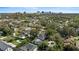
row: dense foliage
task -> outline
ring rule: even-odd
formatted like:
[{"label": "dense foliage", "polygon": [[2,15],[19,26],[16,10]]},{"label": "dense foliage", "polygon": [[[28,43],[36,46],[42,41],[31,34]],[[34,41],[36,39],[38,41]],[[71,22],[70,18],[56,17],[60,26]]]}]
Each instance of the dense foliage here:
[{"label": "dense foliage", "polygon": [[[37,13],[33,13],[29,14],[25,12],[23,13],[18,13],[20,12],[16,13],[0,14],[1,16],[0,21],[1,19],[0,24],[0,34],[1,34],[0,36],[9,36],[13,37],[13,39],[11,38],[12,39],[9,38],[4,41],[11,42],[15,42],[17,43],[16,40],[20,40],[22,42],[16,45],[18,46],[16,47],[19,47],[25,44],[32,43],[33,40],[35,40],[40,32],[43,33],[43,31],[45,31],[45,35],[46,37],[38,46],[38,50],[45,51],[49,50],[50,51],[61,51],[66,50],[64,51],[74,50],[78,50],[78,47],[75,46],[77,46],[76,41],[79,41],[75,39],[74,38],[74,37],[78,37],[79,35],[79,14],[69,14],[57,13],[59,14],[55,13],[50,13],[52,12],[45,13],[43,10],[40,14],[39,10]],[[49,45],[48,42],[50,41],[54,41],[56,43],[53,47],[47,46]],[[28,26],[29,28],[30,26],[31,30],[29,29],[28,31],[26,30]],[[19,38],[20,37],[18,36],[23,36],[26,38],[21,38],[23,39]],[[19,35],[13,36],[13,33],[17,34],[16,33]],[[73,39],[75,41],[73,41],[69,38],[73,38]],[[17,36],[18,38],[16,38]],[[9,17],[6,17],[7,16]]]}]

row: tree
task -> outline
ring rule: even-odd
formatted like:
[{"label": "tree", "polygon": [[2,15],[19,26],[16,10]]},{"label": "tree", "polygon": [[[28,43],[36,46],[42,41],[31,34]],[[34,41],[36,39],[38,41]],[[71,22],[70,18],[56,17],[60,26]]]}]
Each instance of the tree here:
[{"label": "tree", "polygon": [[54,48],[52,47],[48,47],[48,51],[54,51]]},{"label": "tree", "polygon": [[61,35],[63,37],[67,37],[68,35],[68,29],[69,28],[65,27],[61,29],[58,29],[58,31]]},{"label": "tree", "polygon": [[29,39],[25,39],[15,47],[17,48],[29,43],[28,40]]},{"label": "tree", "polygon": [[31,30],[30,35],[31,35],[30,38],[32,40],[36,39],[34,38],[37,37],[37,35],[38,31],[36,30]]},{"label": "tree", "polygon": [[25,10],[23,14],[25,15],[26,14]]},{"label": "tree", "polygon": [[37,11],[37,13],[40,13],[40,11]]},{"label": "tree", "polygon": [[39,46],[38,44],[38,50],[42,51],[46,51],[48,47],[48,42],[47,41],[43,41]]},{"label": "tree", "polygon": [[64,51],[79,51],[79,49],[74,46],[70,45],[68,45],[64,47]]},{"label": "tree", "polygon": [[41,13],[45,13],[43,10]]},{"label": "tree", "polygon": [[49,35],[53,35],[57,33],[57,31],[50,28],[49,27],[46,31],[47,34]]},{"label": "tree", "polygon": [[2,33],[2,37],[3,36],[11,35],[13,31],[11,31],[13,30],[8,27],[2,27],[4,28],[0,28],[0,31],[4,32]]},{"label": "tree", "polygon": [[73,27],[69,27],[69,36],[77,36],[76,29]]},{"label": "tree", "polygon": [[70,38],[65,40],[64,49],[62,50],[67,51],[75,51],[79,50],[76,46],[76,39],[75,41],[74,37],[72,37]]},{"label": "tree", "polygon": [[54,42],[55,40],[56,45],[54,47],[55,50],[63,50],[64,44],[64,40],[60,35],[58,32],[57,35],[56,33],[53,37]]},{"label": "tree", "polygon": [[50,28],[46,29],[46,39],[48,40],[52,40],[53,39],[53,35],[57,33],[57,31]]}]

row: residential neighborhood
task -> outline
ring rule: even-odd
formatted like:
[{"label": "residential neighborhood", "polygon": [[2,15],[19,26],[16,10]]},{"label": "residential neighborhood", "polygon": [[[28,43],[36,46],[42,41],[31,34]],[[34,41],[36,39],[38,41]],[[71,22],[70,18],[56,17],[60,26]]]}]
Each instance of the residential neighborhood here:
[{"label": "residential neighborhood", "polygon": [[79,51],[79,14],[77,13],[56,13],[49,11],[47,12],[43,11],[37,12],[39,11],[32,13],[28,13],[24,11],[24,12],[7,13],[0,13],[0,51]]}]

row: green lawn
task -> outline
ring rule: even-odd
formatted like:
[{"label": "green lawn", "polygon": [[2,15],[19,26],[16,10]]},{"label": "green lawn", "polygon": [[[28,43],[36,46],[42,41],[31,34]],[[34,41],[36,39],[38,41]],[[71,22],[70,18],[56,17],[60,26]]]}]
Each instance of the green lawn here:
[{"label": "green lawn", "polygon": [[16,45],[20,44],[15,40],[14,39],[11,43],[15,44]]}]

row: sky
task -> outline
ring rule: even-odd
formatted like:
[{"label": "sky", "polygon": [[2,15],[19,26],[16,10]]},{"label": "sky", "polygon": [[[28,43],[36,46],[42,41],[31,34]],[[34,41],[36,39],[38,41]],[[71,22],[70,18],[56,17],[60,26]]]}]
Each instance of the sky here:
[{"label": "sky", "polygon": [[9,13],[22,12],[26,11],[27,13],[31,13],[39,11],[43,11],[48,12],[49,11],[59,13],[59,12],[66,13],[79,13],[79,7],[0,7],[0,13]]}]

